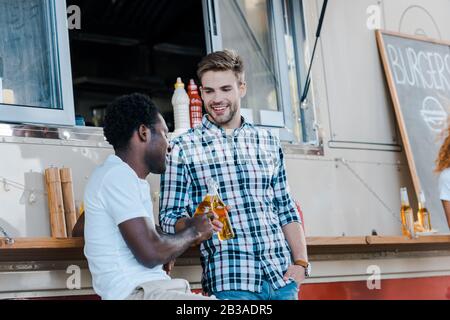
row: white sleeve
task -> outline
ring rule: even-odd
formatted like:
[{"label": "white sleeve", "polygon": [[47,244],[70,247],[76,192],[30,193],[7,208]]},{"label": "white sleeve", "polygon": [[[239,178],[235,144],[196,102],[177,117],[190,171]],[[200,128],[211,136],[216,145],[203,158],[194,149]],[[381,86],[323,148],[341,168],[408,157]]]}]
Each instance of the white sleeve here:
[{"label": "white sleeve", "polygon": [[141,199],[141,193],[138,180],[130,174],[130,172],[124,168],[117,168],[108,173],[102,184],[101,197],[106,209],[108,213],[113,219],[116,225],[118,225],[128,220],[140,217],[148,217],[147,211],[145,209]]},{"label": "white sleeve", "polygon": [[440,198],[441,200],[450,201],[450,170],[446,169],[448,170],[443,171],[440,176],[439,179],[439,184]]}]

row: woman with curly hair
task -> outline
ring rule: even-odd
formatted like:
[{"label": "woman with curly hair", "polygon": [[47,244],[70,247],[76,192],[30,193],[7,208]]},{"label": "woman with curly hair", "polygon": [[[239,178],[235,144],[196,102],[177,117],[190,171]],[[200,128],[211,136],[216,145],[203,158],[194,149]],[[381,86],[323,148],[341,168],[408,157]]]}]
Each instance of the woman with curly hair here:
[{"label": "woman with curly hair", "polygon": [[439,180],[439,184],[440,198],[442,202],[445,213],[447,217],[447,221],[450,228],[450,126],[447,130],[447,136],[443,144],[440,149],[438,157],[436,161],[436,167],[435,171],[440,174]]}]

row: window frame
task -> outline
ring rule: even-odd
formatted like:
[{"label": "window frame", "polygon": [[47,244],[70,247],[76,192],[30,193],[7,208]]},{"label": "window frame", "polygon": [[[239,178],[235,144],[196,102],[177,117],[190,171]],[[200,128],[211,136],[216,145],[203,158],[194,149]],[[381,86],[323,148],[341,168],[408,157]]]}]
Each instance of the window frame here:
[{"label": "window frame", "polygon": [[[61,103],[60,109],[54,109],[30,106],[25,106],[2,104],[0,107],[0,122],[24,123],[71,126],[75,126],[75,113],[72,82],[72,76],[68,33],[66,0],[45,0],[47,13],[52,30],[51,38],[53,54],[50,60],[53,79],[51,85],[53,85]],[[55,103],[53,96],[51,101]]]},{"label": "window frame", "polygon": [[[311,106],[314,111],[314,122],[316,141],[303,142],[303,136],[297,137],[294,132],[295,121],[300,121],[301,128],[304,128],[303,119],[295,119],[290,89],[289,72],[287,64],[282,62],[287,61],[287,56],[285,38],[283,7],[283,0],[269,0],[269,5],[271,9],[269,13],[272,24],[271,33],[274,46],[274,52],[276,64],[275,68],[278,76],[277,87],[280,106],[279,111],[283,113],[284,123],[284,127],[257,125],[255,126],[266,128],[277,133],[282,141],[295,146],[296,153],[310,154],[319,155],[323,155],[323,138],[316,125],[317,121],[317,115],[315,106]],[[304,10],[301,9],[301,4],[294,1],[293,5],[288,7],[288,10],[295,10],[292,14],[294,27],[292,31],[296,48],[295,52],[297,67],[298,89],[300,95],[305,77],[303,74],[306,67],[303,63],[305,59],[307,42],[305,28],[306,20],[304,16]],[[221,35],[221,28],[219,7],[218,0],[202,0],[204,13],[207,49],[208,53],[223,49],[223,45]]]},{"label": "window frame", "polygon": [[[296,41],[295,49],[294,53],[296,57],[298,86],[299,96],[301,96],[303,92],[303,85],[305,85],[308,66],[305,64],[306,56],[309,62],[311,58],[306,55],[307,49],[309,53],[308,42],[306,26],[306,18],[304,14],[304,7],[302,1],[284,0],[289,2],[288,6],[292,9],[293,23],[293,36]],[[302,134],[303,139],[302,144],[310,146],[322,147],[322,153],[323,151],[323,136],[319,129],[319,120],[317,106],[312,102],[310,106],[312,109],[314,120],[313,126],[315,133],[315,141],[305,141],[306,136],[303,112],[302,108],[300,111]],[[311,88],[315,87],[314,86],[313,76],[314,70],[311,70],[311,81],[310,90],[307,98],[309,101],[313,101],[312,92]]]}]

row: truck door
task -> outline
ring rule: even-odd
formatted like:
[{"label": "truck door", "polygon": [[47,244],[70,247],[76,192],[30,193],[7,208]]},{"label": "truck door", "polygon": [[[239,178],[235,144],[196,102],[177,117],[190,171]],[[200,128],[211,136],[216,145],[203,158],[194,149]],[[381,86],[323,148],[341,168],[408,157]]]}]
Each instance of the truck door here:
[{"label": "truck door", "polygon": [[304,43],[306,38],[303,25],[303,11],[301,3],[297,1],[263,0],[231,0],[227,1],[209,0],[203,0],[203,5],[206,39],[208,52],[226,49],[235,49],[244,60],[246,72],[247,95],[242,102],[242,113],[246,120],[258,126],[266,127],[277,133],[282,140],[303,144],[317,145],[319,139],[316,128],[315,113],[314,106],[302,109],[299,102],[305,67]]}]

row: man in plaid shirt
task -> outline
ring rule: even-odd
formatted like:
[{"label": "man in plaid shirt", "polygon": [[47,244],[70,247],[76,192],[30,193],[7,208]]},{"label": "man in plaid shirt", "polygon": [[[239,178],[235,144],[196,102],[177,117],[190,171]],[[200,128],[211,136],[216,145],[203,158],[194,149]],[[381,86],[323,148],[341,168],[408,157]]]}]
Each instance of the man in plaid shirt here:
[{"label": "man in plaid shirt", "polygon": [[233,51],[225,50],[208,55],[199,63],[198,76],[202,84],[201,91],[207,113],[204,117],[201,125],[174,139],[171,144],[172,151],[168,159],[167,170],[161,178],[160,224],[164,231],[170,233],[181,232],[207,193],[207,181],[213,179],[219,184],[219,194],[225,203],[230,206],[229,215],[235,236],[232,240],[221,241],[215,236],[201,244],[201,259],[203,270],[202,284],[205,292],[220,299],[297,300],[300,285],[309,274],[309,267],[305,238],[298,211],[289,191],[280,141],[267,130],[259,129],[248,123],[240,115],[241,100],[246,94],[245,74],[242,59]]}]

